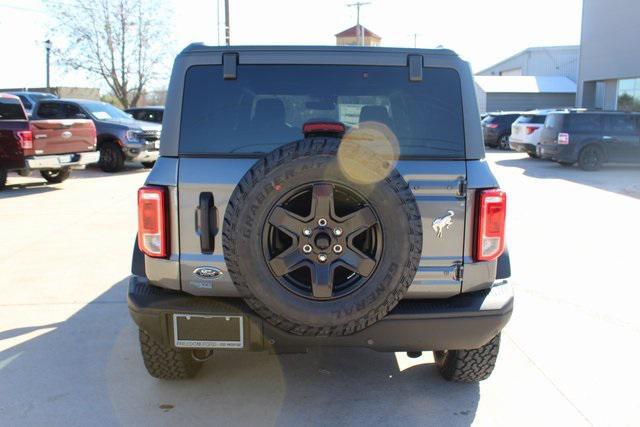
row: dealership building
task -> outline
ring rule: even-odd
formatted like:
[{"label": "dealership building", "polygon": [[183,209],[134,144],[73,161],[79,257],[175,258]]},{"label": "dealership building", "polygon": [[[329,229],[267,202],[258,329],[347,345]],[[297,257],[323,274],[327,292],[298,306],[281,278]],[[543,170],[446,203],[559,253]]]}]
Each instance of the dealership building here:
[{"label": "dealership building", "polygon": [[579,64],[577,106],[592,108],[630,110],[640,111],[640,0],[584,0],[583,7],[581,45]]}]

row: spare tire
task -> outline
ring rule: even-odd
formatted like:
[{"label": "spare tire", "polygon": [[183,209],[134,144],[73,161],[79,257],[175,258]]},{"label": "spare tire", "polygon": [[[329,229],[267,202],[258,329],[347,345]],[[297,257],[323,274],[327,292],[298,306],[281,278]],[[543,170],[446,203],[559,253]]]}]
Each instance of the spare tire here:
[{"label": "spare tire", "polygon": [[421,217],[414,197],[405,180],[393,167],[393,161],[378,155],[357,144],[340,144],[340,139],[315,137],[302,140],[278,148],[256,162],[244,176],[232,194],[225,215],[223,229],[224,256],[229,273],[240,294],[251,308],[270,323],[285,331],[299,335],[347,335],[363,329],[383,318],[403,297],[416,274],[422,249]]}]

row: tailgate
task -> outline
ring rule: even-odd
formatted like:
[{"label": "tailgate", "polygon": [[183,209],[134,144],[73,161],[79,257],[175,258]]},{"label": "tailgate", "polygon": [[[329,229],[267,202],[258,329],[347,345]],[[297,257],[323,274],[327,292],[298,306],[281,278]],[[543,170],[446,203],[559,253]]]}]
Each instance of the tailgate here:
[{"label": "tailgate", "polygon": [[37,120],[31,121],[31,126],[33,135],[35,155],[39,155],[62,154],[95,151],[96,147],[96,134],[95,127],[92,121],[87,119],[72,119],[68,120]]}]

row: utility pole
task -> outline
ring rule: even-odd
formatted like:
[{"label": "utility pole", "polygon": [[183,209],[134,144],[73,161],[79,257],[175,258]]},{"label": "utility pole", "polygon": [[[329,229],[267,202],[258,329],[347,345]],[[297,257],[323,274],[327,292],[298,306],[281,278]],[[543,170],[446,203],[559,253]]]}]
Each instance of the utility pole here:
[{"label": "utility pole", "polygon": [[357,24],[356,28],[357,32],[357,44],[360,46],[364,46],[364,31],[362,27],[360,25],[360,7],[362,6],[371,4],[371,2],[358,2],[350,4],[346,5],[349,7],[354,7],[355,5],[357,12]]},{"label": "utility pole", "polygon": [[414,48],[417,48],[417,37],[421,34],[415,33],[413,33]]},{"label": "utility pole", "polygon": [[48,39],[47,39],[44,44],[45,44],[46,54],[46,88],[49,89],[50,87],[50,53],[52,45],[52,42]]},{"label": "utility pole", "polygon": [[225,41],[227,46],[230,46],[230,32],[229,11],[229,0],[225,0]]},{"label": "utility pole", "polygon": [[220,6],[220,0],[216,0],[217,8],[216,12],[217,22],[217,45],[220,46],[220,10],[219,12]]}]

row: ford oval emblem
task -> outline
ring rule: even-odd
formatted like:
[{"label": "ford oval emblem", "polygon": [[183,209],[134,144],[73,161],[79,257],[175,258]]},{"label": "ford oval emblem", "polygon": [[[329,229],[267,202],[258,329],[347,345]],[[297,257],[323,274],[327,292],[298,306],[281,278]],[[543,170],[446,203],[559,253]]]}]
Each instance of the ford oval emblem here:
[{"label": "ford oval emblem", "polygon": [[215,267],[203,266],[194,269],[193,274],[196,277],[200,279],[214,280],[219,278],[223,276],[223,272],[219,269]]}]

